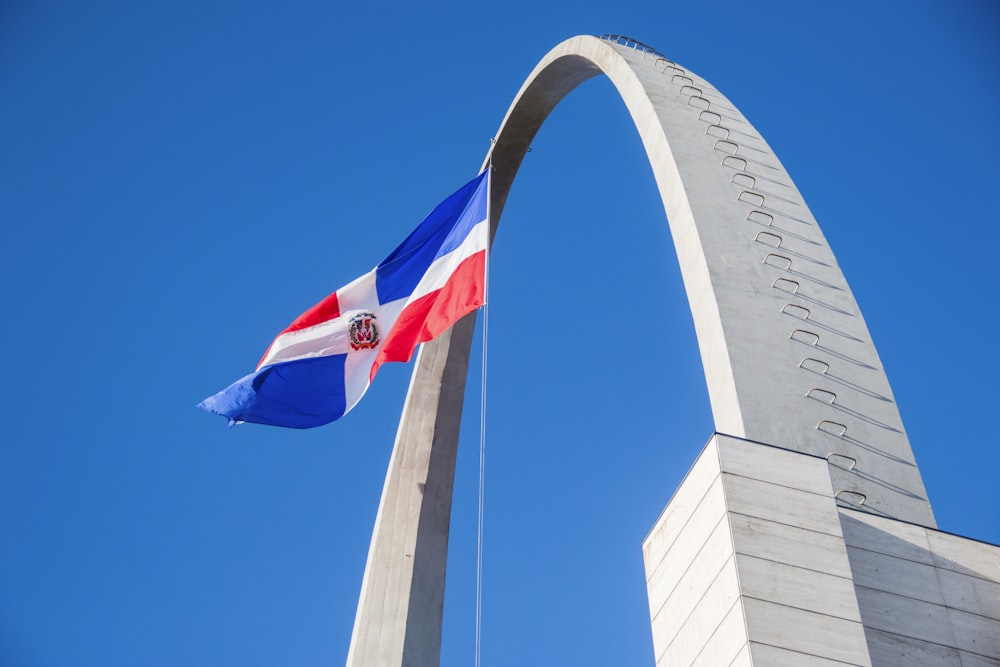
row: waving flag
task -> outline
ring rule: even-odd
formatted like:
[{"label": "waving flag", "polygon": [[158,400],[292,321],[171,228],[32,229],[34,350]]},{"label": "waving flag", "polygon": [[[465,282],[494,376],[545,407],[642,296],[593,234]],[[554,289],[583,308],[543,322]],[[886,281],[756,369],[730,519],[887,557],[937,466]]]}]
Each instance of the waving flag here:
[{"label": "waving flag", "polygon": [[199,404],[198,408],[227,417],[231,423],[250,422],[297,428],[315,427],[339,419],[358,403],[383,362],[408,361],[417,345],[430,340],[484,303],[486,254],[488,237],[489,169],[437,206],[406,240],[371,271],[333,293],[302,314],[274,339],[255,371]]}]

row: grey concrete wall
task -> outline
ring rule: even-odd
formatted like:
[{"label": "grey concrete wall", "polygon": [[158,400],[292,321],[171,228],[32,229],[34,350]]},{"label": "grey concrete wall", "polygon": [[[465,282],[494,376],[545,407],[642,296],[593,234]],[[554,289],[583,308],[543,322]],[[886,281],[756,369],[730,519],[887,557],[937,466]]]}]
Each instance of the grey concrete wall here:
[{"label": "grey concrete wall", "polygon": [[716,434],[712,438],[657,521],[643,545],[654,647],[658,665],[872,665],[876,667],[1000,667],[1000,547],[932,529],[837,506],[826,459]]},{"label": "grey concrete wall", "polygon": [[728,523],[718,455],[713,442],[699,458],[643,545],[656,665],[728,665],[746,645],[745,621],[739,599],[739,587],[731,532]]},{"label": "grey concrete wall", "polygon": [[825,459],[720,435],[713,437],[655,525],[644,544],[654,648],[658,665],[871,665],[835,499]]},{"label": "grey concrete wall", "polygon": [[840,515],[862,619],[865,625],[869,649],[876,665],[899,665],[1000,667],[1000,547],[911,524],[843,509]]}]

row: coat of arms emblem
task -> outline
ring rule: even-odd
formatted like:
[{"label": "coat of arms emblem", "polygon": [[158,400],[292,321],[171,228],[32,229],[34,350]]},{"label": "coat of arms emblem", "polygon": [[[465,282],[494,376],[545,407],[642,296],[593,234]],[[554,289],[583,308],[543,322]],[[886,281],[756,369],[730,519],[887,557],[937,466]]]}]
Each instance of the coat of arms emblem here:
[{"label": "coat of arms emblem", "polygon": [[351,349],[356,351],[375,348],[380,341],[378,328],[376,324],[376,317],[374,313],[369,311],[362,311],[350,317],[348,327],[348,331]]}]

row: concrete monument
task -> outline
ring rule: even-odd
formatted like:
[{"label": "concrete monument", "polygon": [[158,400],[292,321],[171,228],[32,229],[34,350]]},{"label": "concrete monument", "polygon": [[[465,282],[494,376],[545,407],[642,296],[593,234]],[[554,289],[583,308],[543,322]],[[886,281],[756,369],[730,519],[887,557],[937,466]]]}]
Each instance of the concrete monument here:
[{"label": "concrete monument", "polygon": [[[643,544],[657,665],[1000,665],[1000,548],[939,531],[889,385],[860,310],[824,236],[791,179],[759,133],[725,97],[703,79],[649,47],[622,36],[568,39],[548,53],[530,74],[509,109],[486,160],[494,169],[492,204],[493,234],[521,161],[537,131],[555,105],[580,83],[602,73],[610,79],[625,102],[645,147],[667,215],[693,317],[716,430]],[[419,352],[404,408],[373,535],[348,660],[349,665],[438,665],[445,567],[457,440],[474,314]]]}]

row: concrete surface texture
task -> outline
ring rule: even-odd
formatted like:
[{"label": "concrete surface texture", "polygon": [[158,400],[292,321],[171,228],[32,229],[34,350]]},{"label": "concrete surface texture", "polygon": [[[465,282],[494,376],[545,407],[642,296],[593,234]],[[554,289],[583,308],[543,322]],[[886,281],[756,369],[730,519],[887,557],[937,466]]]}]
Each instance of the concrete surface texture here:
[{"label": "concrete surface texture", "polygon": [[825,459],[718,435],[712,438],[643,544],[656,665],[845,664],[871,666],[834,494]]},{"label": "concrete surface texture", "polygon": [[825,459],[717,434],[710,440],[643,544],[656,665],[749,665],[1000,666],[1000,547],[908,523],[838,506]]},{"label": "concrete surface texture", "polygon": [[[733,649],[736,664],[870,664],[866,616],[888,599],[874,592],[855,595],[851,566],[868,567],[845,538],[837,508],[933,530],[935,521],[887,379],[859,308],[822,232],[779,160],[735,106],[703,79],[650,48],[622,36],[574,37],[551,50],[530,74],[508,110],[484,164],[494,169],[491,202],[493,235],[520,163],[543,122],[559,101],[583,81],[601,74],[608,76],[628,108],[646,150],[667,215],[695,325],[717,433],[719,466],[702,518],[664,546],[655,529],[646,555],[678,549],[667,561],[651,563],[650,600],[658,658],[674,664],[731,664],[721,658]],[[441,611],[455,453],[474,314],[422,348],[414,371],[376,522],[348,661],[348,665],[436,665],[439,659]],[[693,471],[664,516],[670,513],[697,475]],[[677,586],[702,593],[702,598],[672,595]],[[775,543],[789,546],[782,554],[767,555]],[[711,623],[732,632],[703,634]],[[821,591],[814,599],[800,600],[802,590]],[[878,632],[903,638],[895,626]],[[714,635],[731,643],[715,647]]]},{"label": "concrete surface texture", "polygon": [[419,351],[391,457],[373,533],[346,665],[439,665],[440,642],[450,516],[458,437],[469,353],[475,321],[473,313]]},{"label": "concrete surface texture", "polygon": [[840,516],[862,621],[865,626],[870,654],[874,665],[919,665],[931,667],[958,665],[965,667],[1000,667],[1000,547],[931,529],[841,508]]}]

